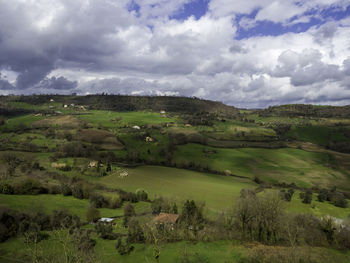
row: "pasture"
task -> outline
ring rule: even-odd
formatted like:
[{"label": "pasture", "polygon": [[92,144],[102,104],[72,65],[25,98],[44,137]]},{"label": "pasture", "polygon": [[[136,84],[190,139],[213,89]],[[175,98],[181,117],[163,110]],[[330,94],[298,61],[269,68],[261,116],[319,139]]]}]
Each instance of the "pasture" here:
[{"label": "pasture", "polygon": [[242,188],[253,188],[257,186],[249,180],[226,176],[198,172],[181,169],[156,166],[142,166],[140,167],[127,169],[129,175],[123,178],[119,177],[117,173],[93,180],[97,181],[110,187],[119,187],[125,190],[135,192],[137,189],[142,188],[148,191],[149,195],[152,199],[157,196],[165,196],[180,201],[187,199],[192,199],[205,202],[206,206],[210,212],[218,212],[231,206],[239,195]]},{"label": "pasture", "polygon": [[[0,206],[6,206],[9,208],[22,211],[39,211],[43,212],[47,214],[51,214],[55,210],[66,210],[75,215],[79,216],[82,221],[86,221],[86,213],[89,206],[89,200],[79,199],[69,196],[47,194],[35,195],[8,195],[0,194]],[[100,212],[101,217],[115,217],[123,215],[123,208],[114,209],[104,208],[97,208]],[[137,213],[141,213],[147,211],[151,205],[149,203],[141,202],[133,204],[133,205]]]},{"label": "pasture", "polygon": [[330,164],[331,160],[329,154],[325,153],[308,152],[302,150],[289,148],[273,149],[242,148],[236,149],[226,149],[209,147],[197,144],[188,144],[186,145],[178,146],[175,152],[173,161],[178,165],[186,164],[187,165],[192,164],[196,166],[207,167],[213,170],[221,171],[230,170],[232,174],[253,178],[256,176],[265,181],[275,183],[279,182],[294,183],[301,187],[308,187],[315,186],[328,188],[335,185],[342,189],[349,189],[349,179],[343,171],[332,168]]},{"label": "pasture", "polygon": [[158,124],[172,122],[176,120],[175,118],[161,117],[160,113],[150,112],[118,112],[98,110],[89,111],[89,114],[81,115],[76,116],[81,120],[86,121],[90,123],[95,127],[101,126],[105,128],[109,128],[111,129],[119,127],[129,126],[131,127],[135,125],[142,126],[148,124]]}]

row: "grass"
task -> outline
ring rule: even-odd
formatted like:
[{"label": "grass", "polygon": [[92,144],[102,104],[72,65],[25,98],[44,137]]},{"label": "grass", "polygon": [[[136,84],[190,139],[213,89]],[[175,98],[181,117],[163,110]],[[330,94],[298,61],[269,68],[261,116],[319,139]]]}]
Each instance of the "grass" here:
[{"label": "grass", "polygon": [[306,126],[302,127],[294,127],[289,131],[287,135],[300,141],[309,142],[320,145],[326,146],[330,138],[333,141],[340,142],[338,141],[349,142],[350,144],[350,139],[346,137],[342,131],[338,128],[337,127],[317,126]]},{"label": "grass", "polygon": [[293,196],[292,200],[289,204],[288,207],[288,211],[298,213],[310,213],[314,214],[318,216],[326,215],[330,215],[337,218],[344,219],[348,217],[350,217],[350,207],[346,208],[343,208],[337,207],[332,204],[328,202],[321,202],[317,201],[317,194],[313,194],[312,206],[311,204],[306,204],[302,203],[302,201],[299,196],[300,191],[296,191]]},{"label": "grass", "polygon": [[7,130],[12,130],[16,129],[22,125],[22,126],[25,125],[28,127],[30,127],[32,123],[39,120],[42,120],[46,117],[40,116],[35,116],[32,114],[26,114],[28,115],[23,115],[7,119],[6,123],[7,124],[0,127],[2,131],[5,128],[9,129]]},{"label": "grass", "polygon": [[91,178],[89,179],[102,183],[111,187],[118,187],[133,192],[142,187],[147,190],[151,198],[158,196],[164,196],[176,199],[180,201],[187,199],[193,199],[197,201],[204,201],[210,212],[217,212],[229,207],[239,195],[241,189],[255,187],[256,185],[249,181],[244,179],[197,172],[180,169],[155,166],[143,166],[138,168],[128,169],[129,177],[121,178],[116,174],[111,175],[101,178]]},{"label": "grass", "polygon": [[[84,200],[78,199],[71,196],[53,195],[44,194],[42,195],[8,195],[0,194],[0,205],[5,206],[12,209],[24,211],[32,211],[34,210],[41,211],[47,214],[51,214],[53,210],[59,210],[63,209],[68,211],[80,217],[84,222],[86,219],[86,213],[89,206],[89,200]],[[99,208],[101,218],[102,217],[114,217],[123,215],[123,208],[115,209]],[[133,204],[136,212],[139,213],[149,210],[150,205],[149,203],[141,202]]]},{"label": "grass", "polygon": [[[57,210],[64,209],[78,216],[85,221],[87,208],[89,207],[89,200],[81,200],[70,196],[54,195],[49,195],[45,194],[41,195],[6,195],[0,194],[0,204],[16,210],[27,210],[25,211],[37,210],[42,211],[48,214],[51,214],[53,210]],[[101,208],[99,210],[102,217],[111,217],[121,215],[122,211],[118,211],[114,209]]]},{"label": "grass", "polygon": [[148,124],[158,124],[172,122],[176,120],[173,118],[163,118],[159,113],[147,112],[118,112],[98,110],[89,111],[90,114],[76,116],[81,120],[86,121],[93,124],[94,128],[95,127],[101,126],[105,128],[114,128],[126,126],[132,126],[136,125],[140,126]]},{"label": "grass", "polygon": [[[183,261],[186,260],[197,258],[198,262],[238,262],[245,253],[245,248],[231,241],[218,241],[214,242],[179,242],[159,245],[160,252],[159,261],[161,263],[191,262],[193,261]],[[134,244],[135,250],[129,255],[119,255],[115,247],[116,241],[103,239],[94,237],[97,241],[96,245],[94,249],[99,262],[107,263],[118,262],[128,263],[139,262],[155,262],[154,253],[154,248],[152,245],[138,244]],[[3,243],[0,243],[0,249],[1,251],[0,260],[6,260],[6,262],[22,262],[23,254],[28,251],[28,246],[24,246],[24,238],[19,237],[17,238],[13,238]],[[53,238],[41,241],[37,246],[37,249],[47,253],[55,254],[59,257],[63,256],[62,245]]]},{"label": "grass", "polygon": [[[160,250],[159,262],[163,263],[188,262],[238,262],[244,253],[244,248],[231,241],[218,241],[216,242],[180,242],[161,245]],[[154,247],[151,245],[135,244],[135,250],[128,256],[120,256],[115,249],[115,242],[98,239],[95,250],[99,258],[101,258],[103,262],[123,262],[127,263],[138,262],[155,262],[154,255]],[[192,261],[196,257],[198,261]]]},{"label": "grass", "polygon": [[330,156],[325,153],[308,152],[302,150],[289,148],[275,149],[262,149],[250,148],[228,149],[209,147],[197,144],[188,144],[186,145],[178,146],[173,159],[178,165],[191,163],[219,171],[230,170],[233,174],[253,178],[257,176],[266,181],[274,183],[277,182],[295,183],[301,187],[319,186],[328,188],[335,185],[343,189],[349,189],[350,185],[347,177],[341,172],[328,166]]}]

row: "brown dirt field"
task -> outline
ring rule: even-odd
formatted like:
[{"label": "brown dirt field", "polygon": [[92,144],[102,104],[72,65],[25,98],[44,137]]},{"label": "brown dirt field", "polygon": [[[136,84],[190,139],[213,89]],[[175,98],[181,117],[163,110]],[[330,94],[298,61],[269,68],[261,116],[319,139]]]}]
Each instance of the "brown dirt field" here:
[{"label": "brown dirt field", "polygon": [[41,120],[31,123],[34,128],[48,127],[51,126],[58,126],[66,128],[78,128],[81,122],[76,118],[70,115],[65,115],[63,116],[54,116]]},{"label": "brown dirt field", "polygon": [[75,136],[76,139],[79,140],[92,143],[97,144],[102,148],[108,150],[118,150],[123,148],[123,145],[119,142],[114,134],[110,132],[105,130],[88,129],[84,129],[78,131]]}]

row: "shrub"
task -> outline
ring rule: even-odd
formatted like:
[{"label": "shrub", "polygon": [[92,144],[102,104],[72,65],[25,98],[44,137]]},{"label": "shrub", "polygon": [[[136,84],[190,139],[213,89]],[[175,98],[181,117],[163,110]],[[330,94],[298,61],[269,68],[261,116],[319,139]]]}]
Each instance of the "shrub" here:
[{"label": "shrub", "polygon": [[147,201],[148,199],[148,194],[145,190],[141,189],[138,189],[137,191],[136,189],[136,193],[138,201]]},{"label": "shrub", "polygon": [[300,197],[302,198],[302,202],[306,204],[311,204],[312,200],[312,192],[309,190],[305,191],[307,192],[301,193]]},{"label": "shrub", "polygon": [[125,206],[124,209],[124,216],[127,217],[131,217],[136,215],[135,210],[133,206],[129,201]]},{"label": "shrub", "polygon": [[26,178],[17,182],[14,187],[14,193],[17,194],[25,194],[32,195],[43,194],[48,192],[48,189],[44,187],[38,179],[30,178]]},{"label": "shrub", "polygon": [[86,218],[88,222],[96,222],[100,217],[100,213],[99,211],[95,206],[91,205],[88,208],[86,215]]},{"label": "shrub", "polygon": [[80,218],[77,216],[72,214],[65,210],[58,210],[60,211],[54,210],[52,214],[51,213],[50,222],[51,226],[53,229],[68,228],[73,228],[75,227],[80,226]]},{"label": "shrub", "polygon": [[79,199],[83,199],[84,197],[83,188],[82,184],[78,183],[74,184],[73,184],[71,188],[72,192],[72,196]]},{"label": "shrub", "polygon": [[48,188],[48,193],[51,194],[59,194],[63,193],[61,191],[61,187],[57,185],[49,185]]},{"label": "shrub", "polygon": [[115,209],[115,208],[119,208],[121,207],[123,203],[120,197],[118,196],[114,196],[109,200],[109,204],[110,208]]},{"label": "shrub", "polygon": [[64,196],[68,196],[72,195],[72,190],[68,184],[61,184],[61,192]]},{"label": "shrub", "polygon": [[137,243],[144,242],[145,240],[144,234],[137,219],[135,218],[131,218],[128,222],[128,230],[127,241],[131,243]]},{"label": "shrub", "polygon": [[100,222],[96,224],[95,224],[94,228],[96,232],[101,238],[111,240],[115,240],[118,236],[118,234],[114,233],[113,232],[113,228],[111,224],[105,224]]},{"label": "shrub", "polygon": [[6,183],[2,183],[1,185],[0,183],[0,193],[5,194],[10,194],[8,195],[14,194],[14,189],[11,185]]},{"label": "shrub", "polygon": [[123,242],[121,237],[120,237],[117,242],[116,244],[116,248],[119,254],[122,255],[127,255],[131,253],[134,249],[134,248],[131,244],[127,242]]},{"label": "shrub", "polygon": [[109,206],[108,201],[109,200],[106,200],[104,196],[96,193],[94,193],[90,195],[90,203],[96,207],[97,208],[107,208]]}]

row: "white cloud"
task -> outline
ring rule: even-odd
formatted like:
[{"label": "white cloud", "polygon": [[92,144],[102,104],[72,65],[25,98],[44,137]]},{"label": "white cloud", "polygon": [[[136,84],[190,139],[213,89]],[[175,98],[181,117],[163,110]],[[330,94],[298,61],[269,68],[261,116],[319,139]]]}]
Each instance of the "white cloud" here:
[{"label": "white cloud", "polygon": [[341,5],[344,1],[327,1],[317,0],[303,1],[298,5],[292,0],[281,1],[263,0],[242,1],[212,0],[209,5],[209,12],[198,20],[190,17],[182,21],[168,19],[172,14],[183,7],[187,0],[179,1],[135,1],[140,7],[140,16],[128,11],[129,1],[48,0],[7,2],[0,0],[0,71],[11,77],[11,81],[1,77],[1,92],[8,93],[17,84],[15,92],[22,93],[57,91],[63,93],[69,93],[76,88],[81,94],[98,92],[157,95],[165,94],[194,96],[223,101],[238,106],[259,107],[278,103],[305,102],[342,104],[350,102],[349,92],[350,88],[350,19],[326,22],[321,28],[316,26],[303,33],[288,33],[277,36],[259,36],[236,40],[236,26],[232,24],[234,16],[240,13],[248,14],[260,7],[255,19],[246,18],[239,24],[247,29],[253,27],[258,19],[287,23],[290,17],[297,16],[300,21],[305,20],[304,11],[318,6]]}]

